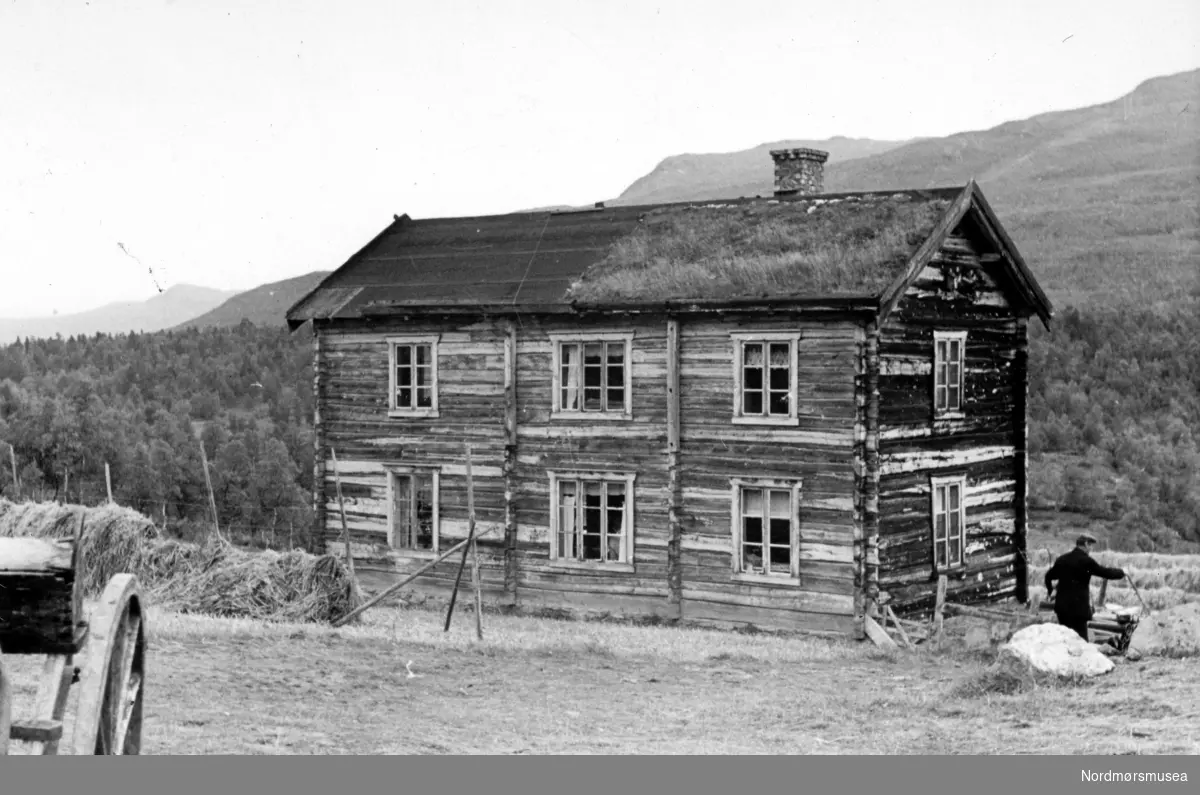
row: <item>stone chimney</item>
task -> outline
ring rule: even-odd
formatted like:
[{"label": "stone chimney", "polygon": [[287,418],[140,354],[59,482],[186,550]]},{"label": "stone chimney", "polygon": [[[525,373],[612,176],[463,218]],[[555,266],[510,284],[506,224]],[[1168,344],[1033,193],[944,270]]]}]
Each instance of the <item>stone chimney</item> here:
[{"label": "stone chimney", "polygon": [[780,196],[820,194],[823,190],[823,165],[829,157],[829,152],[805,148],[795,148],[769,151],[775,163],[775,195]]}]

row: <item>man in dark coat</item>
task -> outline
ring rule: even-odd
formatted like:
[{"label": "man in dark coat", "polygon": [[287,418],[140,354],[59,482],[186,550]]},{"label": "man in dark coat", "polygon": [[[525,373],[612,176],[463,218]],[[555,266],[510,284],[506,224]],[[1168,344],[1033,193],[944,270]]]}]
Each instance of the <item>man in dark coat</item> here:
[{"label": "man in dark coat", "polygon": [[1053,596],[1054,581],[1058,581],[1058,594],[1055,600],[1055,612],[1059,623],[1076,631],[1084,640],[1088,640],[1088,624],[1093,614],[1090,595],[1090,583],[1092,575],[1108,580],[1118,580],[1126,577],[1123,569],[1105,567],[1092,558],[1089,554],[1097,539],[1089,534],[1083,534],[1077,539],[1076,546],[1072,551],[1057,558],[1045,575],[1045,585],[1048,599]]}]

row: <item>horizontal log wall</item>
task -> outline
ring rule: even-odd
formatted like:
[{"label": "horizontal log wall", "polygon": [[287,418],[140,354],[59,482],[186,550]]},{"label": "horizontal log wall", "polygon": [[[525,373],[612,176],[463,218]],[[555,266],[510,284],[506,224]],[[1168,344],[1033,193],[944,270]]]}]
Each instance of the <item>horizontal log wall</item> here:
[{"label": "horizontal log wall", "polygon": [[[507,321],[393,322],[322,327],[315,376],[319,396],[319,504],[327,543],[341,534],[331,449],[335,449],[356,566],[368,582],[379,582],[419,567],[425,560],[388,549],[386,463],[439,467],[442,549],[465,536],[467,525],[464,444],[472,444],[476,509],[480,530],[494,529],[480,544],[483,583],[488,599],[527,608],[545,607],[594,612],[843,632],[852,631],[865,550],[855,509],[857,390],[861,391],[862,328],[855,323],[743,318],[679,322],[679,521],[675,600],[671,599],[668,453],[667,318],[593,322],[523,317],[515,325],[515,340],[506,354]],[[635,472],[634,566],[583,570],[551,561],[549,471]],[[744,583],[732,577],[731,481],[735,477],[802,478],[799,585]],[[583,331],[632,331],[632,419],[624,422],[563,419],[551,416],[552,333]],[[784,428],[733,424],[733,331],[800,330],[799,422]],[[423,419],[387,417],[387,337],[397,334],[439,335],[439,417]],[[449,559],[413,585],[419,591],[443,592],[453,583],[457,562]],[[505,386],[515,394],[515,416],[505,414]]]},{"label": "horizontal log wall", "polygon": [[[948,572],[948,599],[961,602],[991,600],[1013,595],[1017,592],[1017,548],[1023,544],[1018,520],[1023,520],[1024,482],[1024,374],[1025,326],[1009,304],[995,267],[982,264],[984,246],[966,225],[956,230],[916,279],[881,328],[879,344],[879,586],[900,610],[910,612],[933,607],[936,588],[932,541],[931,476],[966,474],[966,564],[963,570]],[[963,416],[947,419],[933,417],[933,332],[966,330]]]},{"label": "horizontal log wall", "polygon": [[[668,518],[666,357],[667,329],[665,319],[609,320],[521,318],[516,349],[517,411],[517,454],[514,483],[517,520],[517,603],[522,607],[548,607],[617,615],[675,617],[668,601]],[[550,556],[551,498],[548,472],[615,472],[635,474],[633,569],[618,567],[581,568],[552,561]],[[553,333],[633,333],[629,370],[633,414],[629,420],[562,419],[552,416]]]},{"label": "horizontal log wall", "polygon": [[[821,322],[785,318],[731,317],[725,320],[689,320],[680,324],[680,438],[682,610],[685,619],[730,623],[742,622],[845,633],[853,631],[856,591],[863,552],[855,514],[856,375],[862,327],[853,321]],[[732,576],[733,556],[731,478],[801,478],[799,583],[777,585],[739,582]],[[732,332],[800,331],[798,381],[799,421],[789,427],[733,424],[734,387]]]},{"label": "horizontal log wall", "polygon": [[[429,560],[388,548],[388,491],[385,464],[434,467],[440,470],[439,509],[440,548],[445,549],[466,537],[469,526],[465,447],[470,444],[478,532],[492,531],[478,542],[482,586],[488,598],[502,599],[505,584],[504,417],[505,328],[502,322],[466,321],[441,323],[432,321],[347,324],[322,328],[316,377],[320,386],[321,451],[318,472],[322,474],[320,500],[327,548],[338,553],[342,545],[331,543],[342,534],[333,463],[329,458],[330,447],[335,452],[357,571],[386,575],[402,574],[418,568]],[[386,339],[392,335],[438,335],[438,417],[429,418],[392,418],[388,417],[389,360]],[[460,559],[454,555],[421,578],[421,587],[436,592],[452,587]]]}]

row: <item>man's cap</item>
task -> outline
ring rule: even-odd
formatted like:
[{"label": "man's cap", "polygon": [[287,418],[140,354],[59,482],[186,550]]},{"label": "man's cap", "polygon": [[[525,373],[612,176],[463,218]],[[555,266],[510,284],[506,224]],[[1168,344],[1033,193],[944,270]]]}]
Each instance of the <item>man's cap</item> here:
[{"label": "man's cap", "polygon": [[1082,545],[1086,543],[1091,543],[1093,544],[1098,543],[1098,539],[1094,536],[1088,533],[1083,533],[1077,537],[1077,545]]}]

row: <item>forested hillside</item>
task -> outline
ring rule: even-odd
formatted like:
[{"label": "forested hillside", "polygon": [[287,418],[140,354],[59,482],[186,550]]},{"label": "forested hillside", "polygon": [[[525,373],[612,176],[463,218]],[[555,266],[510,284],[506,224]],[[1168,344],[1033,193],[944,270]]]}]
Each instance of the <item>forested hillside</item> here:
[{"label": "forested hillside", "polygon": [[230,328],[14,342],[0,349],[0,454],[3,458],[2,496],[17,497],[8,446],[14,447],[22,496],[94,504],[106,498],[105,463],[109,463],[114,498],[190,537],[212,522],[199,445],[202,439],[210,466],[221,530],[244,542],[285,544],[290,532],[296,545],[304,545],[311,526],[312,433],[311,344],[306,332],[291,336],[278,327],[262,328],[246,323]]}]

